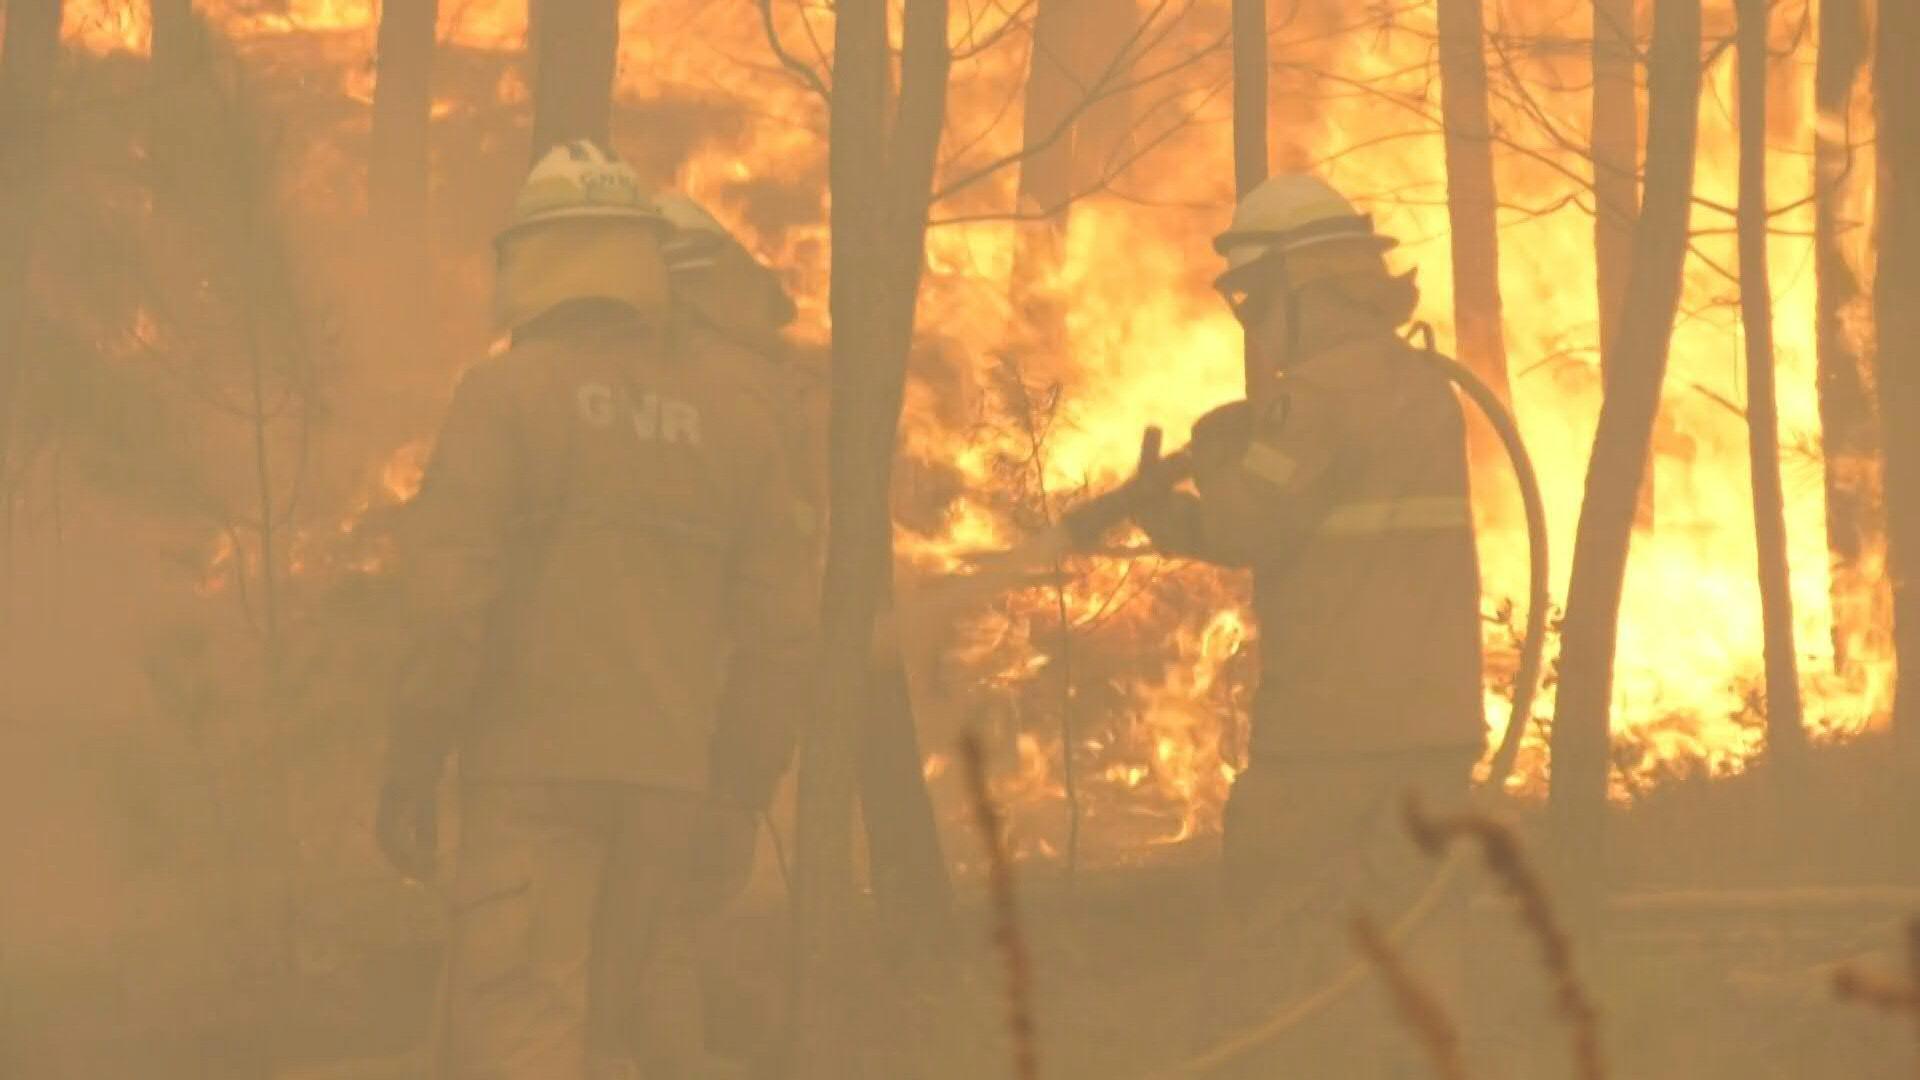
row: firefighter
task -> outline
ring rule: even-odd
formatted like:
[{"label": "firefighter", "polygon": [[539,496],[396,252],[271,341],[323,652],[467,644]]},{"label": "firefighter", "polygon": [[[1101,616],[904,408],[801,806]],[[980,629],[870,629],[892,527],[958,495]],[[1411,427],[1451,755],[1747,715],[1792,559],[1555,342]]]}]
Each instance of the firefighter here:
[{"label": "firefighter", "polygon": [[[1383,254],[1395,244],[1333,188],[1311,176],[1282,174],[1249,192],[1215,247],[1228,263],[1216,284],[1244,329],[1248,354],[1248,397],[1210,412],[1195,425],[1191,446],[1192,486],[1161,490],[1137,516],[1165,552],[1251,570],[1261,674],[1252,710],[1248,768],[1235,781],[1225,813],[1223,862],[1238,968],[1226,1023],[1243,1025],[1315,988],[1350,957],[1347,921],[1360,909],[1390,920],[1427,882],[1427,866],[1404,835],[1402,808],[1409,793],[1441,807],[1463,804],[1484,739],[1478,580],[1462,413],[1447,375],[1396,333],[1413,315],[1418,295],[1412,276],[1390,273]],[[1318,1024],[1319,1049],[1291,1044],[1310,1075],[1370,1076],[1354,1040],[1336,1024]]]},{"label": "firefighter", "polygon": [[[512,347],[472,368],[459,383],[402,540],[415,641],[397,690],[377,835],[395,865],[417,880],[433,875],[435,788],[448,755],[458,753],[461,828],[451,898],[444,1062],[453,1079],[698,1076],[704,1051],[692,927],[717,904],[791,751],[790,711],[772,706],[801,696],[812,657],[812,595],[773,412],[759,385],[672,345],[662,214],[628,167],[584,140],[554,149],[532,169],[497,245],[496,312]],[[720,710],[721,696],[757,705]]]},{"label": "firefighter", "polygon": [[761,262],[702,205],[679,192],[662,192],[657,201],[671,228],[664,249],[673,295],[677,333],[693,349],[717,361],[737,364],[753,378],[763,379],[779,413],[797,499],[795,512],[807,534],[818,536],[824,503],[824,412],[814,406],[824,403],[824,394],[815,394],[783,332],[796,319],[796,307],[775,271]]},{"label": "firefighter", "polygon": [[758,261],[704,206],[679,192],[662,192],[656,200],[671,229],[663,247],[678,309],[685,322],[759,355],[765,361],[777,362],[785,350],[779,334],[796,318],[796,307],[773,270]]}]

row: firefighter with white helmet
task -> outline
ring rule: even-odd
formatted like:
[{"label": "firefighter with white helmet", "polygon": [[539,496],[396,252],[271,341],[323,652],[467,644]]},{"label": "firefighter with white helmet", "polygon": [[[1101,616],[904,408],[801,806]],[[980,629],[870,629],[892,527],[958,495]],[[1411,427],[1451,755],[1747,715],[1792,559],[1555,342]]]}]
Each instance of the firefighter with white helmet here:
[{"label": "firefighter with white helmet", "polygon": [[538,161],[515,197],[508,226],[496,236],[497,271],[495,293],[497,328],[511,333],[568,302],[599,298],[627,307],[644,322],[657,327],[665,313],[668,291],[663,243],[671,225],[632,169],[590,141],[578,140],[554,148]]},{"label": "firefighter with white helmet", "polygon": [[663,192],[658,197],[660,208],[672,228],[663,247],[676,298],[689,319],[756,352],[778,353],[778,333],[795,319],[796,307],[776,273],[753,256],[739,240],[704,207],[691,198],[677,192]]},{"label": "firefighter with white helmet", "polygon": [[[1419,296],[1411,274],[1395,275],[1383,260],[1394,242],[1332,187],[1312,176],[1283,174],[1246,195],[1215,247],[1228,263],[1216,284],[1244,328],[1249,359],[1248,398],[1217,409],[1196,423],[1190,448],[1193,484],[1146,497],[1138,520],[1167,552],[1251,570],[1262,674],[1252,709],[1249,767],[1235,781],[1225,816],[1225,886],[1238,933],[1229,1024],[1247,1022],[1311,989],[1347,958],[1346,922],[1357,908],[1391,913],[1425,882],[1424,867],[1401,828],[1403,800],[1413,792],[1442,807],[1463,801],[1484,737],[1478,578],[1462,412],[1447,374],[1397,333],[1411,318]],[[1285,1044],[1298,1075],[1375,1076],[1351,1030],[1317,1021],[1310,1031]],[[1254,1075],[1272,1075],[1270,1061],[1253,1063]]]},{"label": "firefighter with white helmet", "polygon": [[[705,1053],[691,929],[729,891],[740,826],[766,803],[791,754],[790,702],[804,697],[811,660],[813,592],[772,407],[761,386],[725,365],[704,364],[673,342],[665,217],[630,168],[584,140],[555,148],[532,169],[497,245],[496,319],[513,347],[472,367],[459,382],[402,541],[413,641],[394,699],[387,772],[376,828],[384,850],[411,877],[433,876],[435,788],[448,756],[459,755],[461,837],[451,899],[445,1064],[449,1078],[573,1078],[689,1075]],[[722,710],[722,696],[748,704]]]},{"label": "firefighter with white helmet", "polygon": [[667,190],[656,197],[671,228],[663,246],[674,303],[676,334],[709,362],[734,364],[764,383],[778,410],[796,494],[795,513],[806,531],[818,538],[824,518],[824,385],[806,366],[783,332],[796,318],[796,308],[777,272],[760,260],[704,206],[685,194]]}]

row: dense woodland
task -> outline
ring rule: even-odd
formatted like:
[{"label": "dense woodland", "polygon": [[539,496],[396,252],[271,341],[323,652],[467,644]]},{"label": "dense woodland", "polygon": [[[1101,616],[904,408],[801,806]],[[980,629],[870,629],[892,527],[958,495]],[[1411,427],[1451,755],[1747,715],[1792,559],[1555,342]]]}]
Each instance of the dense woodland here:
[{"label": "dense woodland", "polygon": [[[836,0],[387,0],[5,0],[0,56],[0,731],[0,1072],[25,1077],[385,1078],[429,1075],[444,921],[436,890],[400,881],[368,835],[398,627],[392,539],[458,373],[487,353],[491,239],[530,161],[561,140],[589,136],[713,209],[784,281],[800,306],[789,358],[815,443],[806,474],[826,505],[821,681],[747,901],[707,947],[715,1050],[747,1075],[976,1076],[1076,1076],[1208,1075],[1231,1051],[1194,1044],[1185,1021],[1208,981],[1221,802],[1242,760],[1252,654],[1244,581],[1120,543],[996,598],[890,669],[868,663],[874,618],[1124,478],[1145,425],[1185,426],[1243,391],[1239,331],[1207,286],[1233,198],[1276,170],[1319,172],[1370,209],[1424,289],[1420,317],[1513,407],[1546,486],[1552,568],[1546,684],[1495,816],[1523,854],[1473,871],[1476,986],[1409,1012],[1455,1026],[1461,1070],[1441,1076],[1885,1077],[1913,1070],[1920,903],[1911,854],[1920,816],[1920,94],[1920,6],[1906,0]],[[1469,432],[1484,578],[1490,724],[1512,698],[1527,602],[1526,535],[1497,442]],[[1394,939],[1362,937],[1355,978],[1421,992]]]}]

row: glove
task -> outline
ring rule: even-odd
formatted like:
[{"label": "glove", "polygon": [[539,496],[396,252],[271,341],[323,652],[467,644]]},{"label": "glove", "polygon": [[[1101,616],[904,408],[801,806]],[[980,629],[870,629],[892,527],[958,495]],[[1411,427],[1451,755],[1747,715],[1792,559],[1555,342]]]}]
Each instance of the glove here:
[{"label": "glove", "polygon": [[1249,401],[1241,400],[1217,407],[1203,416],[1195,423],[1189,448],[1198,467],[1211,468],[1228,461],[1237,461],[1244,457],[1253,435],[1254,408]]},{"label": "glove", "polygon": [[1183,472],[1161,456],[1161,430],[1150,426],[1143,434],[1139,460],[1134,475],[1118,488],[1073,508],[1061,519],[1076,550],[1089,550],[1096,546],[1105,532],[1136,514],[1142,506],[1160,498],[1180,480]]},{"label": "glove", "polygon": [[1143,501],[1133,518],[1163,555],[1186,558],[1204,557],[1205,547],[1200,500],[1195,494],[1170,488],[1157,497]]},{"label": "glove", "polygon": [[736,900],[745,889],[751,877],[758,844],[758,818],[754,811],[740,805],[716,798],[709,799],[694,827],[690,857],[689,878],[691,898],[702,910],[715,910]]},{"label": "glove", "polygon": [[416,881],[430,881],[434,875],[438,841],[437,822],[437,792],[441,761],[435,757],[431,762],[398,760],[391,762],[380,792],[375,825],[376,838],[384,855],[403,876]]}]

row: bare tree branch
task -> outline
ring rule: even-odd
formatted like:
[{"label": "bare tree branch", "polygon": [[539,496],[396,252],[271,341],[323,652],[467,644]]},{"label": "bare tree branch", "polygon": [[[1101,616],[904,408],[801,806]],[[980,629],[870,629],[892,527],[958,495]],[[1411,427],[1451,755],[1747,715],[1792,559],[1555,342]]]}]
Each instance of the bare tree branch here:
[{"label": "bare tree branch", "polygon": [[[1021,149],[1004,154],[949,181],[934,192],[932,202],[939,203],[969,187],[1054,146],[1071,131],[1075,122],[1101,101],[1154,83],[1192,67],[1225,46],[1225,35],[1156,71],[1125,80],[1121,78],[1136,63],[1170,36],[1179,19],[1166,20],[1159,18],[1169,6],[1170,0],[1160,0],[1153,9],[1144,15],[1136,29],[1122,45],[1075,105],[1064,112],[1051,128],[1037,139],[1027,139]],[[1194,5],[1190,2],[1182,14]],[[1150,37],[1148,31],[1159,31]]]},{"label": "bare tree branch", "polygon": [[793,55],[786,49],[776,26],[772,8],[772,0],[757,0],[765,36],[770,48],[779,62],[810,90],[824,100],[830,97],[829,89],[820,72]]}]

